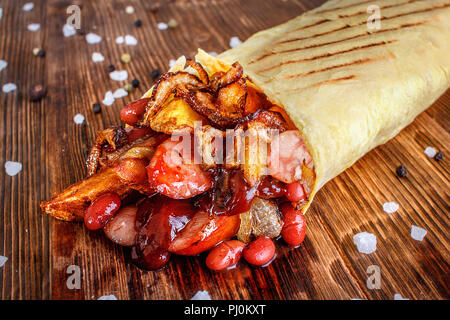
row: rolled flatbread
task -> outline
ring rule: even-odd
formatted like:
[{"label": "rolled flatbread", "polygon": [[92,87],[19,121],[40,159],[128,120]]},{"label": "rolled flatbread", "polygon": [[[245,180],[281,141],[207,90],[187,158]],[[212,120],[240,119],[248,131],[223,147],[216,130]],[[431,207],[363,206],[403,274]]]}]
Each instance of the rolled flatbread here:
[{"label": "rolled flatbread", "polygon": [[[241,45],[222,54],[216,59],[200,51],[196,58],[207,69],[220,69],[222,65],[238,61],[251,81],[275,103],[283,107],[300,131],[313,158],[316,180],[308,203],[302,210],[307,209],[318,190],[328,181],[343,171],[372,149],[392,138],[447,90],[450,84],[450,2],[438,0],[420,1],[408,0],[370,1],[332,0],[318,8],[276,27],[255,34]],[[380,13],[377,25],[376,12]]]},{"label": "rolled flatbread", "polygon": [[[325,183],[339,174],[373,148],[388,141],[437,99],[450,86],[450,2],[442,0],[382,0],[378,1],[354,0],[332,0],[319,7],[281,25],[255,34],[241,45],[223,53],[216,59],[200,49],[196,59],[210,76],[219,71],[227,71],[234,62],[238,61],[251,84],[264,93],[271,102],[283,108],[301,134],[314,163],[315,179],[306,204],[301,208],[305,213],[315,194]],[[40,205],[44,211],[62,220],[82,219],[89,204],[105,191],[112,191],[124,197],[137,188],[121,184],[118,178],[108,168],[72,186]],[[156,115],[155,119],[174,125],[190,126],[191,120],[197,120],[192,111],[185,108],[174,112],[166,112]],[[169,71],[173,73],[188,69],[185,57],[181,57]],[[147,141],[146,150],[151,153],[159,143],[153,139]],[[151,97],[152,88],[142,97]]]}]

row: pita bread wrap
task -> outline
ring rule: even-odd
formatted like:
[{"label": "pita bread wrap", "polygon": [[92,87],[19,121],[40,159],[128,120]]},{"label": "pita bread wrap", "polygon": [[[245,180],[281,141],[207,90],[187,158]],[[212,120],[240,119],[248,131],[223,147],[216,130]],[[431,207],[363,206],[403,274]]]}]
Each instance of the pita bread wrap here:
[{"label": "pita bread wrap", "polygon": [[[275,103],[283,107],[299,129],[313,158],[316,176],[316,181],[308,203],[303,210],[307,209],[318,190],[328,181],[349,167],[370,150],[392,138],[438,98],[450,86],[450,2],[436,0],[422,1],[406,0],[384,1],[342,1],[332,0],[317,8],[279,26],[255,34],[241,45],[223,53],[216,59],[200,51],[196,58],[208,70],[220,70],[225,65],[238,61],[251,81]],[[367,10],[373,10],[372,3],[377,5],[380,10],[379,28],[369,22]]]}]

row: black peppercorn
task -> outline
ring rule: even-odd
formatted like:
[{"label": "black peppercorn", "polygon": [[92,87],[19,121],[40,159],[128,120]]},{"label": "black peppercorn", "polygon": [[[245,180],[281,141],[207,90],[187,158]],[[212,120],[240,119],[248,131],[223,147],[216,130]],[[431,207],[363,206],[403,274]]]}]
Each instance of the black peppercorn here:
[{"label": "black peppercorn", "polygon": [[113,72],[115,70],[115,66],[113,65],[109,65],[108,67],[108,71],[111,72]]},{"label": "black peppercorn", "polygon": [[134,24],[135,24],[136,27],[141,27],[142,26],[142,22],[139,18],[139,20],[136,20]]},{"label": "black peppercorn", "polygon": [[46,95],[46,89],[41,85],[40,84],[33,86],[30,90],[30,100],[33,101],[38,101]]},{"label": "black peppercorn", "polygon": [[398,168],[397,166],[396,172],[399,177],[405,177],[407,174],[407,170],[405,166],[401,165]]},{"label": "black peppercorn", "polygon": [[139,86],[140,84],[139,80],[135,79],[133,79],[131,83],[134,88],[140,87]]},{"label": "black peppercorn", "polygon": [[443,159],[443,154],[440,150],[435,156],[434,159],[439,162],[440,161]]},{"label": "black peppercorn", "polygon": [[45,51],[41,49],[39,50],[37,55],[40,57],[44,57],[45,55]]},{"label": "black peppercorn", "polygon": [[101,112],[101,107],[100,103],[94,103],[93,106],[93,112],[96,114]]},{"label": "black peppercorn", "polygon": [[159,77],[161,73],[160,72],[158,69],[154,69],[151,73],[152,78],[155,79]]}]

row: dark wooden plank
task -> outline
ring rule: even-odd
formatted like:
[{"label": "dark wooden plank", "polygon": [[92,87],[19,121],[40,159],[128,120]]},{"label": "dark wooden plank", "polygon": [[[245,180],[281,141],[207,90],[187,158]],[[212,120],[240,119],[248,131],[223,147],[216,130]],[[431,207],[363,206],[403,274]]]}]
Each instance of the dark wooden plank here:
[{"label": "dark wooden plank", "polygon": [[[449,299],[449,258],[448,249],[449,175],[448,158],[450,91],[389,143],[372,151],[322,189],[307,215],[307,238],[301,248],[289,249],[279,242],[276,260],[266,268],[253,268],[244,263],[226,273],[213,273],[204,266],[204,257],[175,257],[165,269],[155,272],[142,272],[130,263],[128,250],[115,246],[100,233],[89,232],[81,225],[57,221],[39,212],[39,202],[85,176],[84,159],[97,131],[119,122],[119,110],[128,102],[140,97],[153,83],[150,73],[155,68],[166,71],[169,61],[183,54],[192,57],[197,48],[219,52],[227,49],[230,37],[238,36],[243,40],[257,31],[279,24],[325,1],[289,0],[227,0],[217,1],[205,0],[165,1],[157,12],[151,12],[151,1],[126,0],[110,1],[82,1],[82,29],[97,33],[104,38],[100,44],[88,45],[83,36],[63,37],[61,30],[67,16],[65,9],[75,1],[63,0],[35,1],[34,11],[24,12],[15,0],[0,0],[3,16],[0,22],[0,58],[9,62],[8,68],[0,72],[0,85],[10,81],[19,85],[16,92],[0,95],[0,162],[21,161],[24,168],[16,177],[0,174],[0,254],[10,259],[0,270],[1,299],[94,299],[102,295],[114,294],[121,299],[188,299],[199,290],[207,290],[214,299],[392,299],[395,292],[412,299]],[[109,79],[106,67],[111,63],[141,81],[141,87],[96,115],[91,111],[92,103],[102,100],[106,91],[119,88],[119,84]],[[361,231],[376,233],[378,241],[377,251],[369,256],[357,253],[352,236]],[[368,290],[366,269],[371,265],[380,266],[382,279],[381,290]],[[77,265],[82,269],[81,290],[69,290],[66,285],[69,265]],[[48,88],[48,96],[40,102],[29,102],[27,89],[34,83],[44,83]],[[424,156],[423,151],[428,144],[444,151],[444,160],[439,163]],[[113,40],[119,35],[133,34],[140,41],[136,47],[117,45]],[[417,242],[409,236],[411,223],[429,230],[423,242]],[[179,28],[161,31],[156,28],[157,22],[166,22],[173,17],[180,23]],[[401,209],[390,216],[382,211],[382,203],[396,200]],[[409,173],[406,179],[397,179],[394,172],[398,164],[407,165]],[[34,47],[43,47],[47,53],[46,58],[35,58],[31,52]],[[90,56],[97,51],[105,56],[105,62],[93,64]],[[84,126],[76,125],[72,117],[79,112],[87,118]],[[132,62],[124,66],[120,61],[120,54],[127,52],[132,56]],[[41,31],[34,33],[27,31],[26,25],[41,22]],[[130,16],[123,11],[128,4],[137,11]],[[135,28],[133,23],[138,18],[144,22],[142,28]]]}]

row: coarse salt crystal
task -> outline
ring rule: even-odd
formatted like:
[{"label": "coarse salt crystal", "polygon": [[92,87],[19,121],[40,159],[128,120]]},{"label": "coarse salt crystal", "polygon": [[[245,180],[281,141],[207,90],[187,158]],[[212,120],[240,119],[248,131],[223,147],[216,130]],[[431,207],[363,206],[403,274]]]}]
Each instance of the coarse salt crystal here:
[{"label": "coarse salt crystal", "polygon": [[158,22],[158,26],[157,24],[159,30],[164,30],[168,29],[168,25],[166,23],[162,22],[160,22],[159,24]]},{"label": "coarse salt crystal", "polygon": [[2,18],[3,12],[3,8],[0,8],[0,20]]},{"label": "coarse salt crystal", "polygon": [[385,212],[390,214],[395,212],[399,209],[399,205],[397,203],[393,202],[387,202],[383,204],[383,209]]},{"label": "coarse salt crystal", "polygon": [[93,44],[101,42],[102,39],[101,36],[98,35],[94,33],[88,33],[86,36],[86,40],[89,44]]},{"label": "coarse salt crystal", "polygon": [[14,176],[18,174],[22,169],[22,165],[20,162],[8,161],[5,164],[5,169],[6,173],[10,176]]},{"label": "coarse salt crystal", "polygon": [[97,299],[98,300],[118,300],[116,296],[114,295],[104,295],[106,296],[102,296]]},{"label": "coarse salt crystal", "polygon": [[176,60],[175,59],[171,59],[169,62],[169,66],[170,68],[174,66],[176,62]]},{"label": "coarse salt crystal", "polygon": [[93,62],[100,62],[104,61],[104,57],[101,53],[95,52],[92,54],[92,58]]},{"label": "coarse salt crystal", "polygon": [[376,236],[373,234],[366,232],[362,232],[357,234],[353,237],[354,242],[357,247],[358,251],[362,253],[369,254],[375,251],[376,249]]},{"label": "coarse salt crystal", "polygon": [[1,256],[0,254],[0,267],[3,267],[4,265],[8,260],[8,258],[4,256]]},{"label": "coarse salt crystal", "polygon": [[400,295],[402,294],[395,294],[394,296],[394,300],[409,300],[408,298],[404,298]]},{"label": "coarse salt crystal", "polygon": [[128,92],[122,88],[119,88],[121,89],[117,89],[113,94],[113,97],[116,99],[124,97],[128,95]]},{"label": "coarse salt crystal", "polygon": [[129,45],[133,46],[137,45],[138,42],[136,38],[130,35],[126,35],[125,37],[125,41],[126,45]]},{"label": "coarse salt crystal", "polygon": [[117,44],[123,44],[124,42],[124,37],[122,36],[120,36],[116,38],[115,41]]},{"label": "coarse salt crystal", "polygon": [[134,7],[130,6],[127,6],[125,10],[127,14],[133,14],[135,12]]},{"label": "coarse salt crystal", "polygon": [[128,77],[128,72],[125,70],[121,71],[114,71],[109,74],[111,79],[115,81],[125,81]]},{"label": "coarse salt crystal", "polygon": [[40,28],[40,24],[34,23],[33,24],[29,24],[27,28],[29,29],[27,30],[34,32],[39,30]]},{"label": "coarse salt crystal", "polygon": [[0,71],[1,71],[5,68],[7,67],[8,63],[6,61],[2,60],[0,60]]},{"label": "coarse salt crystal", "polygon": [[208,291],[204,290],[206,291],[199,291],[190,299],[193,300],[212,300],[208,292]]},{"label": "coarse salt crystal", "polygon": [[418,241],[422,241],[425,236],[427,233],[428,232],[424,229],[414,225],[412,225],[411,230],[411,236],[413,239]]},{"label": "coarse salt crystal", "polygon": [[3,85],[2,89],[4,93],[7,93],[13,91],[17,89],[17,86],[15,84],[11,83],[6,83],[8,84]]},{"label": "coarse salt crystal", "polygon": [[232,37],[230,40],[229,44],[231,48],[234,48],[243,43],[242,42],[238,37]]},{"label": "coarse salt crystal", "polygon": [[102,103],[107,106],[111,106],[114,103],[115,99],[113,95],[112,91],[107,91],[109,92],[106,92],[104,100],[103,99]]},{"label": "coarse salt crystal", "polygon": [[66,24],[63,26],[63,30],[62,30],[65,37],[69,37],[75,35],[76,33],[76,29],[74,27],[67,24]]},{"label": "coarse salt crystal", "polygon": [[85,121],[85,117],[81,114],[76,114],[73,119],[76,124],[81,124]]},{"label": "coarse salt crystal", "polygon": [[437,151],[435,148],[428,146],[424,151],[424,152],[428,157],[432,158],[436,155]]},{"label": "coarse salt crystal", "polygon": [[23,7],[23,10],[26,11],[31,11],[34,7],[34,3],[30,2],[26,3],[25,3]]}]

